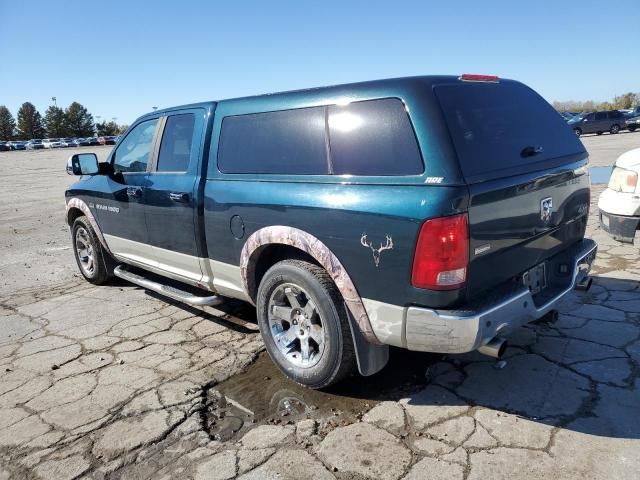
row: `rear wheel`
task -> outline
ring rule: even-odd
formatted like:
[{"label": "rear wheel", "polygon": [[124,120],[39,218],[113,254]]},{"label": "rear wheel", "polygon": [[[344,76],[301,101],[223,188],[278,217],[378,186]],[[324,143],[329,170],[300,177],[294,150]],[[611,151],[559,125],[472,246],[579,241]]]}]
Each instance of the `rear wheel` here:
[{"label": "rear wheel", "polygon": [[619,125],[615,124],[611,126],[610,131],[611,134],[618,134],[620,130],[620,129]]},{"label": "rear wheel", "polygon": [[631,127],[628,127],[629,131],[633,132],[635,131],[637,127],[633,126],[629,126]]},{"label": "rear wheel", "polygon": [[597,135],[601,135],[604,133],[601,131],[596,132]]},{"label": "rear wheel", "polygon": [[258,290],[257,303],[258,324],[269,355],[276,364],[288,377],[305,386],[316,389],[327,387],[338,382],[355,371],[357,365],[346,308],[342,297],[326,271],[317,265],[301,260],[286,260],[276,264],[265,273]]},{"label": "rear wheel", "polygon": [[574,128],[574,132],[578,138],[579,137],[582,135],[582,130],[579,128]]},{"label": "rear wheel", "polygon": [[103,284],[113,276],[113,270],[116,263],[109,254],[103,247],[90,224],[85,216],[80,216],[74,222],[71,230],[74,254],[80,271],[86,280],[94,284]]}]

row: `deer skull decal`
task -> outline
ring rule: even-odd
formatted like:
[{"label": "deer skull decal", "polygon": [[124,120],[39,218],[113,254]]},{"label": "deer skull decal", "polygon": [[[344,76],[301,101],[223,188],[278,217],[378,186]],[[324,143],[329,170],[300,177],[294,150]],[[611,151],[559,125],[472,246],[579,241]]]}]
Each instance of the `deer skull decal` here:
[{"label": "deer skull decal", "polygon": [[382,242],[378,248],[374,247],[372,242],[367,240],[367,234],[363,233],[360,240],[362,245],[371,249],[375,265],[377,268],[379,265],[381,252],[385,250],[393,249],[393,241],[391,235],[386,235],[386,242],[383,246]]}]

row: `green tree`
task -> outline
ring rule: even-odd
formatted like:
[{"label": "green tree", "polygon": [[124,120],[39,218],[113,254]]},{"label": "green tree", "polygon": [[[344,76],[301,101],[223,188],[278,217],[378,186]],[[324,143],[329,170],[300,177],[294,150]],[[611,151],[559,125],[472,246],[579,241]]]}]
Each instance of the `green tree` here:
[{"label": "green tree", "polygon": [[114,136],[118,134],[120,130],[119,125],[113,121],[109,122],[104,121],[96,124],[96,128],[98,136]]},{"label": "green tree", "polygon": [[45,113],[44,121],[48,138],[56,138],[65,137],[67,133],[65,113],[62,108],[55,106],[50,106]]},{"label": "green tree", "polygon": [[86,137],[94,134],[94,125],[92,116],[85,107],[77,102],[73,102],[65,111],[65,124],[68,135],[79,137]]},{"label": "green tree", "polygon": [[34,105],[29,102],[25,102],[21,106],[18,112],[17,119],[17,134],[18,138],[25,140],[36,138],[41,138],[45,136],[45,131],[40,113],[37,110]]},{"label": "green tree", "polygon": [[613,105],[615,109],[631,109],[634,104],[635,96],[633,92],[629,92],[622,95],[615,97],[613,101]]},{"label": "green tree", "polygon": [[0,139],[5,140],[9,140],[13,139],[15,131],[16,124],[15,120],[7,107],[1,104],[0,109]]}]

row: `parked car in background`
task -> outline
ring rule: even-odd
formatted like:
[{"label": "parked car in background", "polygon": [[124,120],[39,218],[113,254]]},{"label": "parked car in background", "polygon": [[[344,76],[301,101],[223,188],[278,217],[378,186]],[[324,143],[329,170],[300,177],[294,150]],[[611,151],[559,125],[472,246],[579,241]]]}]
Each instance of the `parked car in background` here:
[{"label": "parked car in background", "polygon": [[633,117],[640,116],[640,105],[639,105],[629,109],[621,110],[627,118]]},{"label": "parked car in background", "polygon": [[607,189],[601,195],[598,203],[600,218],[600,223],[603,229],[615,239],[625,243],[633,243],[636,231],[640,225],[640,184],[638,180],[640,173],[640,148],[623,153],[617,160],[611,175]]},{"label": "parked car in background", "polygon": [[99,140],[98,142],[98,137],[89,137],[85,139],[89,142],[90,146],[96,146],[100,145]]},{"label": "parked car in background", "polygon": [[625,122],[626,127],[629,131],[634,132],[636,129],[640,129],[640,115],[632,117],[626,119]]},{"label": "parked car in background", "polygon": [[25,150],[26,148],[26,143],[28,142],[22,141],[11,141],[6,144],[10,147],[11,150]]},{"label": "parked car in background", "polygon": [[71,138],[63,138],[65,139],[60,139],[61,145],[64,147],[75,147],[75,144],[72,142],[75,141]]},{"label": "parked car in background", "polygon": [[604,111],[588,113],[583,117],[570,120],[568,124],[574,131],[577,136],[588,133],[595,133],[599,135],[605,132],[609,132],[616,135],[622,129],[626,128],[624,115],[619,110],[612,110],[610,111]]},{"label": "parked car in background", "polygon": [[45,139],[42,141],[44,148],[58,148],[62,147],[62,143],[61,143],[60,139],[57,139],[54,138],[50,139]]},{"label": "parked car in background", "polygon": [[31,139],[33,140],[29,140],[24,147],[28,150],[33,150],[44,149],[44,146],[41,139]]},{"label": "parked car in background", "polygon": [[97,138],[100,145],[113,145],[116,143],[115,138],[114,136],[102,136]]},{"label": "parked car in background", "polygon": [[11,148],[7,143],[9,142],[1,141],[0,142],[0,151],[10,151],[11,149]]},{"label": "parked car in background", "polygon": [[[269,355],[286,375],[311,388],[327,387],[358,370],[368,376],[383,368],[389,357],[389,345],[411,350],[452,354],[476,350],[499,358],[507,347],[503,335],[553,311],[574,288],[589,288],[588,272],[598,245],[584,238],[590,203],[588,152],[549,103],[526,85],[492,76],[457,75],[392,79],[188,105],[151,112],[138,119],[101,165],[92,152],[71,155],[66,171],[83,177],[66,191],[67,219],[78,269],[87,281],[100,284],[113,275],[191,305],[219,305],[225,296],[255,303],[260,330]],[[211,150],[199,147],[210,136]],[[184,287],[166,287],[174,281],[184,282]]]},{"label": "parked car in background", "polygon": [[76,147],[83,146],[91,146],[91,142],[86,138],[79,138],[73,141],[73,142]]},{"label": "parked car in background", "polygon": [[568,112],[559,112],[560,115],[567,121],[572,120],[570,119],[574,118],[574,115]]}]

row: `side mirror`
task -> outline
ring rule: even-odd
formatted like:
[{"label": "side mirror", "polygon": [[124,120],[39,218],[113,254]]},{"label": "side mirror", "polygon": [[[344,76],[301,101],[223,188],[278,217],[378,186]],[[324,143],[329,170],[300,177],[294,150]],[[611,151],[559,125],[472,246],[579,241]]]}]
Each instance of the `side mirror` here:
[{"label": "side mirror", "polygon": [[75,154],[69,157],[67,164],[66,170],[69,175],[94,175],[99,173],[99,169],[97,157],[94,153],[82,153],[80,154]]}]

